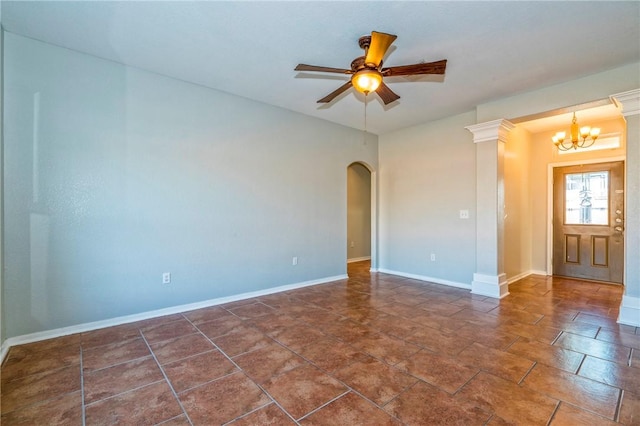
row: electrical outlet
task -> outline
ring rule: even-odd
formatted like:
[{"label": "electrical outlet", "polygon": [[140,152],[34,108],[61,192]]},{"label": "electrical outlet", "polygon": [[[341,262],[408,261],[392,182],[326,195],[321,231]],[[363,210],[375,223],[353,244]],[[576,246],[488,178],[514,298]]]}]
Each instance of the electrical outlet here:
[{"label": "electrical outlet", "polygon": [[295,266],[298,264],[298,257],[296,256],[295,255],[292,259],[292,265]]},{"label": "electrical outlet", "polygon": [[355,242],[353,241],[351,241],[350,246],[352,248],[356,247],[355,246]]},{"label": "electrical outlet", "polygon": [[431,261],[435,261],[436,260],[436,256],[435,253],[431,253],[430,258]]},{"label": "electrical outlet", "polygon": [[171,282],[171,274],[170,272],[166,272],[162,274],[162,282],[163,284],[167,284]]},{"label": "electrical outlet", "polygon": [[470,215],[469,214],[469,210],[468,210],[464,209],[466,210],[461,210],[459,211],[459,215],[460,219],[469,219]]}]

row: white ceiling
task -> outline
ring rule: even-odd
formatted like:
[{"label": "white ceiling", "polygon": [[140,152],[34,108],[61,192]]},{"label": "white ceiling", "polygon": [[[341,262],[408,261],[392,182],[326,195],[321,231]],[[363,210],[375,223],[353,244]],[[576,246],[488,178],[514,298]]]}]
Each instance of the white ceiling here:
[{"label": "white ceiling", "polygon": [[384,61],[391,66],[448,59],[446,75],[441,79],[431,77],[389,78],[384,80],[402,99],[385,107],[376,95],[370,96],[367,109],[368,131],[379,134],[470,110],[481,103],[603,71],[640,60],[640,1],[615,2],[534,2],[524,1],[502,2],[448,2],[347,1],[343,2],[187,1],[166,2],[60,1],[1,1],[2,24],[7,31],[295,111],[359,129],[363,127],[363,97],[351,89],[327,105],[316,104],[317,100],[339,87],[348,77],[334,74],[299,73],[292,70],[299,62],[348,69],[352,60],[363,53],[357,43],[359,37],[375,30],[399,35]]}]

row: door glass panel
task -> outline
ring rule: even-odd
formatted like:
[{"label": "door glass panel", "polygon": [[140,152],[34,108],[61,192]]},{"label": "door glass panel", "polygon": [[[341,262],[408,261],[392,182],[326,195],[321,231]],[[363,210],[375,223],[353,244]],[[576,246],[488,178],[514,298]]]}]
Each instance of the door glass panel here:
[{"label": "door glass panel", "polygon": [[609,171],[597,171],[599,172],[578,173],[565,175],[565,224],[588,225],[608,225],[609,213],[608,215],[609,175]]}]

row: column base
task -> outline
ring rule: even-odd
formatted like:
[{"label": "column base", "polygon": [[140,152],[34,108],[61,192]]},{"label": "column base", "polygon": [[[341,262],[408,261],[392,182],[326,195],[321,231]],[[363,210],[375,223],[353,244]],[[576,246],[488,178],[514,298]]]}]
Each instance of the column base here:
[{"label": "column base", "polygon": [[640,327],[640,298],[628,296],[623,295],[618,318],[617,323],[623,324],[631,326]]},{"label": "column base", "polygon": [[509,295],[508,284],[505,273],[496,276],[474,273],[472,284],[472,293],[489,297],[501,299]]}]

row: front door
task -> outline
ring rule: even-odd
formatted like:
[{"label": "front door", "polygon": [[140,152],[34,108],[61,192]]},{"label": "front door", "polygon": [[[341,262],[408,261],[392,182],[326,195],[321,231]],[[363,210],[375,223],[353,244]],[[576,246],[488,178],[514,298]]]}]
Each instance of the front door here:
[{"label": "front door", "polygon": [[563,276],[618,283],[623,283],[624,233],[624,162],[615,162],[554,168],[553,249],[553,274]]}]

